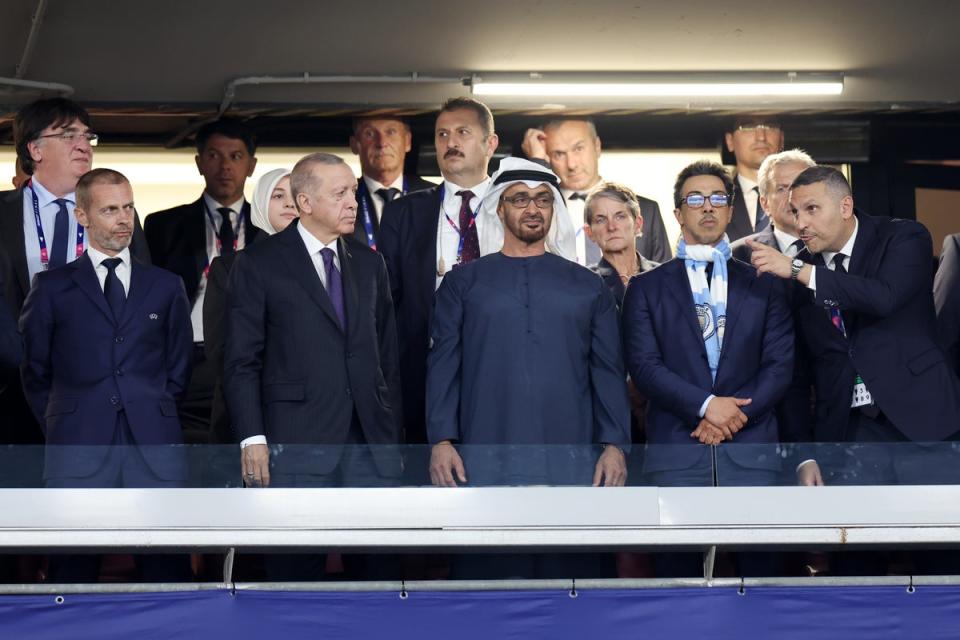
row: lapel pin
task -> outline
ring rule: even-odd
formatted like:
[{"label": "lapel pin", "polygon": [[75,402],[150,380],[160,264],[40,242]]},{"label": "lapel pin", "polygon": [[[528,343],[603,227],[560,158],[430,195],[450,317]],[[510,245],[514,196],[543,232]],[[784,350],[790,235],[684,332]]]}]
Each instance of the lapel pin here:
[{"label": "lapel pin", "polygon": [[149,319],[153,320],[157,320],[159,318],[158,314],[154,313],[150,313],[152,314],[149,314]]}]

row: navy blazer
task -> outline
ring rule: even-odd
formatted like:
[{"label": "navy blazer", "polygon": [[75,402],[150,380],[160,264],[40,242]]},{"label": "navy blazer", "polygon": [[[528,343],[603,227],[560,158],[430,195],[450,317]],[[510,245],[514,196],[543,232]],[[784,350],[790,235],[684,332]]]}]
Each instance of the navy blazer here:
[{"label": "navy blazer", "polygon": [[[151,214],[146,219],[144,230],[146,241],[149,246],[153,264],[173,272],[182,278],[188,298],[192,305],[195,301],[204,270],[207,266],[207,214],[202,196],[197,201]],[[249,202],[245,202],[241,214],[244,220],[244,247],[250,245],[261,231],[251,222]]]},{"label": "navy blazer", "polygon": [[934,293],[939,337],[944,348],[955,371],[960,375],[960,234],[953,234],[945,237],[940,255],[939,267],[934,280]]},{"label": "navy blazer", "polygon": [[[728,299],[724,340],[715,382],[711,377],[703,339],[683,259],[674,259],[653,270],[631,278],[623,304],[623,336],[627,368],[635,385],[648,397],[647,438],[650,445],[696,444],[690,434],[700,422],[699,410],[709,394],[753,399],[751,404],[741,408],[750,421],[734,438],[733,444],[775,443],[779,440],[774,409],[789,385],[793,368],[794,346],[793,325],[780,281],[769,274],[758,277],[753,267],[734,259],[728,261]],[[654,472],[697,465],[707,453],[707,447],[692,447],[689,455],[676,447],[669,452],[652,448],[647,453],[646,470]],[[780,463],[751,449],[725,448],[732,458],[744,466],[777,469]]]},{"label": "navy blazer", "polygon": [[[930,285],[932,273],[932,240],[925,226],[913,221],[857,214],[859,227],[847,273],[837,273],[827,268],[820,255],[800,254],[816,268],[816,293],[802,287],[803,304],[798,310],[797,323],[807,351],[811,354],[816,395],[816,423],[810,441],[839,442],[848,440],[847,426],[855,376],[860,373],[877,406],[906,438],[913,441],[939,441],[959,431],[960,384],[938,340],[933,299]],[[847,337],[840,333],[830,321],[828,308],[836,306],[842,311]]]},{"label": "navy blazer", "polygon": [[403,421],[406,443],[411,444],[423,444],[427,442],[425,422],[426,366],[435,296],[437,231],[441,205],[439,186],[398,198],[385,207],[381,225],[379,249],[385,260],[389,274],[392,297],[396,310],[401,375],[404,403]]},{"label": "navy blazer", "polygon": [[[347,441],[355,412],[366,443],[374,446],[374,458],[381,475],[398,475],[401,463],[395,447],[400,441],[400,394],[394,311],[386,268],[381,255],[347,237],[338,242],[347,328],[341,327],[332,303],[301,238],[296,220],[280,233],[261,239],[237,255],[230,271],[224,366],[224,389],[237,441],[263,434],[270,445],[344,445]],[[327,474],[337,466],[341,454],[340,447],[293,447],[272,462],[281,473]]]},{"label": "navy blazer", "polygon": [[[57,269],[38,273],[19,320],[25,346],[25,357],[21,369],[24,391],[31,408],[44,429],[48,445],[110,445],[113,440],[117,411],[124,411],[136,445],[162,445],[183,443],[176,406],[189,380],[192,354],[192,332],[189,306],[180,280],[162,270],[132,259],[130,290],[120,320],[115,320],[87,253],[79,259]],[[98,447],[100,455],[69,459],[69,454],[47,446],[45,477],[53,477],[68,468],[70,475],[84,476],[93,473],[106,454],[107,447]],[[160,477],[170,477],[167,465],[150,465]]]},{"label": "navy blazer", "polygon": [[733,211],[731,221],[726,230],[728,236],[731,243],[755,233],[753,225],[751,225],[749,214],[737,175],[733,174],[733,181],[734,188],[732,201]]},{"label": "navy blazer", "polygon": [[[373,198],[374,194],[370,194],[362,177],[358,181],[357,199],[358,203],[357,217],[353,237],[359,243],[367,245],[368,243],[363,217],[364,205],[370,213],[372,221],[375,241],[379,250],[380,240],[380,228],[382,221],[377,219]],[[405,176],[407,193],[428,189],[437,185],[415,175]],[[385,213],[385,206],[383,212]]]}]

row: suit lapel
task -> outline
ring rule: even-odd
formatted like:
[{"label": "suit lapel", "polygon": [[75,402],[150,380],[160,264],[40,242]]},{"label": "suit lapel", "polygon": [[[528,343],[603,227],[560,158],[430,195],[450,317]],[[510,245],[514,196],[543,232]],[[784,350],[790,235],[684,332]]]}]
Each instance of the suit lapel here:
[{"label": "suit lapel", "polygon": [[849,264],[849,273],[855,275],[861,276],[865,275],[870,258],[873,253],[872,250],[876,245],[876,239],[877,233],[876,226],[876,222],[865,215],[858,215],[858,230]]},{"label": "suit lapel", "polygon": [[673,261],[677,264],[673,268],[676,272],[674,276],[674,282],[668,284],[667,290],[680,305],[681,315],[686,318],[689,327],[697,344],[706,357],[706,349],[704,345],[703,332],[698,319],[689,280],[686,273],[685,260],[676,258],[663,266],[667,268]]},{"label": "suit lapel", "polygon": [[343,237],[338,240],[338,248],[341,270],[341,277],[343,286],[345,317],[346,323],[345,332],[348,336],[354,333],[353,330],[360,314],[358,301],[359,299],[357,283],[352,254]]},{"label": "suit lapel", "polygon": [[728,263],[728,279],[727,302],[726,306],[727,314],[724,327],[724,341],[718,366],[718,372],[728,353],[727,343],[727,337],[735,331],[738,319],[750,288],[756,279],[752,274],[744,274],[740,269],[738,263],[731,259]]},{"label": "suit lapel", "polygon": [[251,206],[249,202],[245,201],[241,211],[241,218],[244,224],[244,248],[245,248],[255,241],[260,232],[260,230],[253,224],[251,214]]},{"label": "suit lapel", "polygon": [[[415,229],[411,230],[419,240],[417,244],[417,254],[420,258],[418,273],[427,300],[432,300],[436,289],[438,225],[440,220],[440,214],[441,200],[439,187],[434,187],[430,196],[425,202],[426,210],[421,212],[413,211],[413,225]],[[454,265],[446,264],[446,269],[450,269]]]},{"label": "suit lapel", "polygon": [[327,293],[297,229],[300,221],[293,221],[280,235],[288,249],[282,254],[293,276],[308,293],[313,301],[323,310],[337,328],[341,328],[339,320]]},{"label": "suit lapel", "polygon": [[10,259],[12,267],[21,291],[20,300],[24,299],[29,291],[30,285],[24,238],[23,199],[25,195],[24,189],[8,192],[0,205],[0,240]]},{"label": "suit lapel", "polygon": [[79,259],[71,263],[72,277],[79,287],[105,316],[112,325],[117,323],[109,306],[94,269],[94,265],[86,252]]},{"label": "suit lapel", "polygon": [[137,311],[149,297],[149,294],[153,287],[154,281],[147,268],[135,259],[131,258],[131,276],[130,285],[127,297],[123,310],[122,319],[119,325],[122,326],[132,318]]},{"label": "suit lapel", "polygon": [[195,284],[190,296],[191,300],[195,299],[199,283],[207,266],[207,246],[206,239],[207,209],[202,196],[194,205],[192,216],[188,215],[182,224],[182,229],[189,244],[188,252],[195,257]]}]

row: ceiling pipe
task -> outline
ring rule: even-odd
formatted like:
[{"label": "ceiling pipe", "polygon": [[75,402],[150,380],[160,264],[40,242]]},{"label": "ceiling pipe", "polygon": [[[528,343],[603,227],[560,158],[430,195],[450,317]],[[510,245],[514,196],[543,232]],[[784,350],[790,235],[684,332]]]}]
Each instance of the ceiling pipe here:
[{"label": "ceiling pipe", "polygon": [[418,72],[402,75],[381,75],[373,76],[351,75],[313,75],[305,72],[298,76],[252,76],[237,78],[229,82],[226,86],[217,117],[222,116],[232,104],[236,96],[237,89],[241,86],[276,84],[387,84],[465,84],[470,77],[449,77],[421,76]]},{"label": "ceiling pipe", "polygon": [[19,63],[16,68],[14,78],[21,79],[26,75],[27,69],[35,47],[41,24],[45,15],[47,0],[38,0],[37,5],[32,17],[31,25],[25,46]]},{"label": "ceiling pipe", "polygon": [[43,82],[26,80],[15,78],[8,78],[0,77],[0,88],[6,87],[20,89],[25,89],[37,91],[49,91],[59,93],[61,96],[66,97],[74,94],[74,89],[72,86],[60,83]]}]

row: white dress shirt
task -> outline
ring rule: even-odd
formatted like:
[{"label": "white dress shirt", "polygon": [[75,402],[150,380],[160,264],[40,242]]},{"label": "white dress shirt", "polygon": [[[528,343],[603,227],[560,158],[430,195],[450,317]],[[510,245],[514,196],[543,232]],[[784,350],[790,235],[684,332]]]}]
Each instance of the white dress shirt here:
[{"label": "white dress shirt", "polygon": [[[222,205],[204,191],[202,198],[206,211],[204,215],[205,222],[207,265],[211,264],[214,259],[220,255],[217,244],[222,217],[218,209],[226,206],[231,209],[231,221],[235,234],[237,251],[243,249],[245,245],[245,226],[239,219],[245,203],[244,197],[230,205]],[[202,274],[197,289],[196,298],[191,311],[191,323],[193,327],[194,341],[203,342],[203,303],[207,281],[206,274]]]},{"label": "white dress shirt", "polygon": [[[460,242],[460,233],[448,222],[447,217],[459,228],[460,220],[461,197],[456,195],[457,191],[470,190],[474,195],[469,204],[470,209],[475,212],[479,209],[481,203],[491,185],[491,179],[487,178],[480,183],[471,187],[463,187],[444,180],[443,185],[443,200],[441,204],[442,211],[438,219],[437,275],[434,287],[439,288],[443,278],[440,274],[440,261],[443,260],[444,272],[448,272],[457,262],[457,254]],[[476,216],[475,222],[478,239],[482,232],[482,216]]]},{"label": "white dress shirt", "polygon": [[[325,269],[322,257],[319,253],[325,248],[329,248],[333,250],[334,256],[334,264],[339,272],[340,268],[340,264],[337,245],[339,237],[327,244],[325,244],[314,236],[311,232],[306,229],[302,223],[297,223],[297,229],[309,255],[316,271],[325,289],[327,288],[327,282]],[[255,435],[244,439],[240,443],[241,449],[254,444],[267,444],[267,440],[265,435]]]},{"label": "white dress shirt", "polygon": [[[362,177],[371,196],[371,200],[374,205],[377,221],[381,220],[384,207],[386,203],[377,193],[378,190],[386,188],[393,188],[398,190],[402,196],[404,182],[402,173],[391,185],[384,185],[366,176]],[[358,224],[363,225],[363,220],[358,220]],[[361,210],[363,205],[360,204]]]},{"label": "white dress shirt", "polygon": [[[855,226],[853,232],[848,240],[839,252],[829,252],[825,251],[821,253],[828,269],[832,271],[836,269],[833,260],[837,253],[842,253],[846,256],[843,261],[843,265],[844,269],[849,271],[851,257],[858,231],[859,222],[855,218]],[[813,267],[807,287],[816,293],[816,274],[817,268]]]},{"label": "white dress shirt", "polygon": [[[59,211],[59,205],[54,201],[58,198],[49,191],[34,177],[31,181],[31,186],[23,189],[23,230],[29,282],[32,282],[34,276],[43,269],[40,256],[39,237],[37,231],[33,207],[33,192],[37,195],[41,224],[47,247],[48,257],[52,255],[56,215]],[[68,229],[66,263],[71,262],[77,258],[76,249],[77,222],[74,211],[75,205],[75,194],[71,192],[63,197],[66,202],[68,217]],[[90,246],[84,235],[84,245]]]},{"label": "white dress shirt", "polygon": [[791,258],[795,258],[799,252],[799,248],[794,244],[800,239],[782,231],[774,226],[773,231],[780,252]]},{"label": "white dress shirt", "polygon": [[115,256],[110,256],[90,246],[87,250],[88,255],[94,267],[101,289],[104,290],[106,278],[108,276],[109,270],[102,262],[113,257],[121,259],[121,263],[116,267],[115,272],[123,287],[126,295],[129,295],[131,275],[131,260],[129,246]]},{"label": "white dress shirt", "polygon": [[575,193],[586,193],[589,189],[578,191],[562,188],[560,191],[564,198],[569,216],[575,233],[576,251],[577,262],[582,265],[586,266],[586,238],[584,227],[586,222],[585,213],[585,200],[580,198],[575,199],[571,199],[570,196]]},{"label": "white dress shirt", "polygon": [[753,189],[758,188],[758,183],[741,175],[737,176],[748,214],[751,229],[756,229],[756,222],[757,208],[759,200],[759,193]]}]

